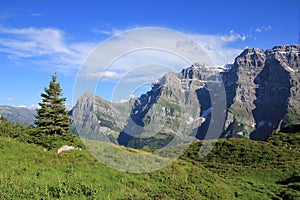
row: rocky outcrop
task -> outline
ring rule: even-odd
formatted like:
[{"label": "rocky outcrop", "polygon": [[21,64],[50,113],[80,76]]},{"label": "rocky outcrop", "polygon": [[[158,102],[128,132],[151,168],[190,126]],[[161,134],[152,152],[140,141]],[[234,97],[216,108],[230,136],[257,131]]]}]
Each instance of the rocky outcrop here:
[{"label": "rocky outcrop", "polygon": [[74,150],[80,150],[81,152],[81,148],[71,146],[65,145],[62,146],[62,147],[57,150],[57,154],[61,154],[62,152]]}]

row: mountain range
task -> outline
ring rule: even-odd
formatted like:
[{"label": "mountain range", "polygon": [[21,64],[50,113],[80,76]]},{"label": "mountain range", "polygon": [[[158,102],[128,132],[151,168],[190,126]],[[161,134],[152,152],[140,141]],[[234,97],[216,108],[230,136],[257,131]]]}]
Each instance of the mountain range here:
[{"label": "mountain range", "polygon": [[36,110],[34,109],[30,109],[25,107],[21,107],[7,106],[3,105],[5,106],[0,106],[0,116],[2,116],[6,118],[6,119],[10,121],[22,123],[26,123],[29,125],[33,125],[34,123],[35,118],[34,117],[36,114]]},{"label": "mountain range", "polygon": [[178,73],[170,72],[152,84],[151,90],[137,98],[124,103],[112,103],[88,93],[79,98],[77,103],[70,112],[72,119],[73,132],[88,138],[107,140],[127,146],[138,148],[156,148],[166,145],[171,141],[186,140],[193,138],[203,139],[240,137],[263,141],[272,131],[294,124],[300,124],[300,92],[299,88],[300,82],[300,45],[287,45],[285,46],[276,46],[268,51],[255,48],[246,49],[235,59],[233,64],[228,64],[220,68],[197,63],[185,69]]}]

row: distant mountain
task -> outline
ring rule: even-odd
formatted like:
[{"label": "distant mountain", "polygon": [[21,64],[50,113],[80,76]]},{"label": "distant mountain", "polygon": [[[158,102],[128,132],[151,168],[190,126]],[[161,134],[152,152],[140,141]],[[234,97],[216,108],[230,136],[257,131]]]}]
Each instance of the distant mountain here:
[{"label": "distant mountain", "polygon": [[[76,126],[77,131],[100,138],[106,135],[113,141],[123,145],[141,148],[147,146],[151,148],[157,148],[166,144],[176,137],[185,140],[195,137],[199,139],[204,139],[210,126],[219,129],[223,131],[221,137],[243,137],[258,140],[263,140],[274,130],[293,124],[300,124],[300,45],[291,45],[287,46],[278,46],[266,51],[254,48],[244,50],[235,60],[233,64],[227,65],[222,68],[207,66],[203,64],[195,64],[177,74],[172,72],[168,73],[152,84],[152,89],[137,99],[131,99],[129,103],[117,104],[112,104],[100,98],[87,93],[78,100],[77,104],[70,113],[72,117],[72,126]],[[212,109],[219,114],[211,121]],[[219,125],[215,121],[225,120],[225,124]],[[220,137],[212,134],[209,138]]]},{"label": "distant mountain", "polygon": [[34,123],[34,117],[36,114],[36,113],[35,109],[24,108],[22,107],[4,106],[0,106],[0,115],[4,117],[9,121],[16,122],[24,123],[28,123],[29,125],[33,125]]},{"label": "distant mountain", "polygon": [[117,139],[122,129],[126,123],[127,118],[128,118],[131,106],[126,103],[112,104],[101,98],[93,95],[89,93],[87,93],[78,99],[77,103],[69,113],[71,117],[71,128],[73,133],[78,134],[87,138],[94,139],[100,139],[105,140],[106,136],[112,141],[116,142]]}]

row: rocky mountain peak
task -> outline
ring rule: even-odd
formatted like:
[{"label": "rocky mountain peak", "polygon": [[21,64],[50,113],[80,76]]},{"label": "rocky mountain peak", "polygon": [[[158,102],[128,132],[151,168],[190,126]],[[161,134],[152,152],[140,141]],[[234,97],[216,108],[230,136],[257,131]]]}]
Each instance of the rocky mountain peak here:
[{"label": "rocky mountain peak", "polygon": [[258,48],[247,48],[239,55],[242,56],[250,55],[257,54],[263,54],[264,52],[265,51]]},{"label": "rocky mountain peak", "polygon": [[276,46],[274,47],[270,50],[269,51],[275,52],[282,51],[280,52],[293,53],[299,53],[299,48],[300,44],[294,44],[292,45],[286,45]]},{"label": "rocky mountain peak", "polygon": [[285,69],[291,73],[297,73],[297,71],[299,72],[300,65],[299,61],[300,49],[300,45],[291,45],[287,46],[283,45],[285,46],[276,46],[271,50],[266,51],[267,56],[271,58],[270,59],[276,60],[276,62],[279,62]]},{"label": "rocky mountain peak", "polygon": [[78,99],[77,104],[78,108],[81,110],[86,110],[93,111],[94,99],[95,96],[93,94],[89,93],[86,93]]},{"label": "rocky mountain peak", "polygon": [[264,50],[262,50],[255,48],[248,48],[250,49],[245,49],[235,60],[235,66],[239,66],[241,68],[259,68],[263,67],[263,65],[266,59],[266,56]]},{"label": "rocky mountain peak", "polygon": [[201,79],[200,67],[196,65],[192,65],[192,66],[182,70],[180,74],[179,75],[181,79]]}]

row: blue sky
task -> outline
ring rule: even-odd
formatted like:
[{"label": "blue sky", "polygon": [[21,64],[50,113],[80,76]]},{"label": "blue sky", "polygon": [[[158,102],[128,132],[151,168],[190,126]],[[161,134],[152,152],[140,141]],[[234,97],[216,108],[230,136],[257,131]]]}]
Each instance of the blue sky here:
[{"label": "blue sky", "polygon": [[[57,72],[59,81],[61,85],[69,107],[72,103],[73,86],[78,70],[91,51],[100,43],[117,33],[134,28],[147,27],[160,27],[172,29],[186,34],[194,39],[208,51],[218,65],[233,61],[234,57],[247,47],[256,47],[264,49],[269,49],[276,45],[299,43],[300,2],[296,0],[274,1],[261,1],[256,0],[248,1],[193,1],[187,0],[183,1],[155,0],[124,0],[76,1],[30,0],[24,1],[0,0],[0,65],[1,69],[0,78],[1,89],[0,96],[0,105],[30,106],[41,101],[40,94],[48,84],[52,73]],[[111,77],[101,85],[101,90],[96,93],[109,100],[109,92],[114,88],[112,74],[105,74]]]}]

